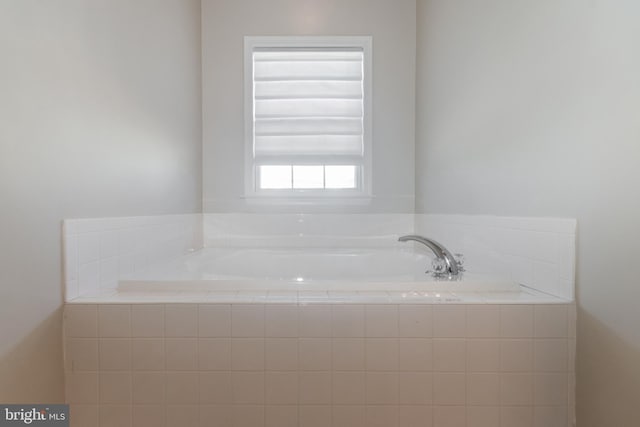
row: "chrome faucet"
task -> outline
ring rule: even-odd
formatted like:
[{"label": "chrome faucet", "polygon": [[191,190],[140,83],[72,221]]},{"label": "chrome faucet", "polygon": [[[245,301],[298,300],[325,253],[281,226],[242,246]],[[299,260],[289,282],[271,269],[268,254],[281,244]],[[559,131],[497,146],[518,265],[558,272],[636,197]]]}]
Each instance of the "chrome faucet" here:
[{"label": "chrome faucet", "polygon": [[457,277],[463,270],[461,264],[456,259],[452,253],[441,244],[433,240],[417,235],[405,235],[398,238],[398,241],[402,242],[413,241],[423,244],[433,251],[437,260],[444,263],[445,271],[439,271],[434,268],[434,276],[442,276]]}]

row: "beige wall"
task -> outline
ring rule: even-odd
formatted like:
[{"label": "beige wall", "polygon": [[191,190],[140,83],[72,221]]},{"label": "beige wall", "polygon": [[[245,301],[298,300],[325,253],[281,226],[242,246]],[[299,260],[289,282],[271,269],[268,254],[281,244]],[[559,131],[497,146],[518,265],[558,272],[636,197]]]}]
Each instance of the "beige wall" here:
[{"label": "beige wall", "polygon": [[577,217],[579,225],[578,280],[577,418],[579,427],[631,427],[640,425],[640,413],[637,407],[640,394],[640,316],[637,308],[640,297],[640,280],[635,269],[639,233],[640,201],[638,194],[640,147],[640,49],[640,3],[633,0],[544,0],[540,1],[510,0],[418,0],[417,143],[417,204],[419,212]]},{"label": "beige wall", "polygon": [[[373,203],[363,210],[383,212],[412,212],[414,207],[414,181],[415,33],[415,0],[203,0],[203,134],[204,172],[203,179],[205,212],[234,212],[254,209],[242,199],[244,191],[243,36],[296,35],[371,35],[373,39]],[[296,206],[297,211],[307,208]]]},{"label": "beige wall", "polygon": [[196,0],[93,0],[4,0],[0,1],[0,239],[0,402],[59,402],[63,400],[61,313],[62,298],[60,245],[62,218],[197,212],[201,205],[200,2]]}]

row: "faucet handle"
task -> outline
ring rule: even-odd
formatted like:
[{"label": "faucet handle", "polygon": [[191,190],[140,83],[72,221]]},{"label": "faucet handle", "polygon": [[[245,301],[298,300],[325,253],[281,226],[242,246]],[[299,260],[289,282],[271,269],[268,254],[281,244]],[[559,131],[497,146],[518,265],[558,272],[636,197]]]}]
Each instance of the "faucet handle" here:
[{"label": "faucet handle", "polygon": [[465,258],[463,254],[459,253],[455,253],[454,256],[455,261],[458,267],[459,271],[464,271],[464,266]]},{"label": "faucet handle", "polygon": [[431,272],[435,275],[439,275],[444,274],[447,270],[447,266],[446,262],[443,258],[439,258],[437,257],[432,259],[432,268]]}]

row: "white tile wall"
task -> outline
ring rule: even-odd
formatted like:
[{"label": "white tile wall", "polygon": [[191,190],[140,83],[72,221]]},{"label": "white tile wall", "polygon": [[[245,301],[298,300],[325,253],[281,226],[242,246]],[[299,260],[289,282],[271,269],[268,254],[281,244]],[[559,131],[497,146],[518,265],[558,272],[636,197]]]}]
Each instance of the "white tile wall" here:
[{"label": "white tile wall", "polygon": [[[316,425],[324,427],[357,426],[462,426],[466,427],[571,426],[574,410],[574,381],[575,309],[573,304],[486,305],[466,304],[435,305],[265,304],[171,304],[91,305],[67,304],[64,313],[66,394],[73,411],[72,426],[107,426],[186,425],[204,427],[213,426],[210,416],[226,426],[246,425],[251,427]],[[289,329],[283,319],[305,327]],[[348,326],[345,333],[337,333],[342,321]],[[323,328],[317,322],[334,326]]]},{"label": "white tile wall", "polygon": [[146,268],[151,265],[175,258],[202,247],[202,215],[172,215],[162,216],[94,219],[70,219],[63,222],[65,301],[71,301],[79,296],[117,288],[118,278]]},{"label": "white tile wall", "polygon": [[[182,298],[183,304],[68,304],[65,309],[65,361],[67,401],[73,406],[75,426],[211,425],[211,418],[223,425],[245,426],[403,426],[464,426],[468,427],[571,426],[574,412],[575,307],[571,304],[537,304],[533,297],[508,304],[436,304],[437,300],[395,300],[388,296],[377,304],[349,301],[353,296],[323,293],[283,295],[266,292],[262,295],[244,294],[233,292],[226,305],[222,295]],[[343,245],[387,245],[390,237],[417,231],[465,254],[468,270],[506,274],[528,286],[571,301],[573,295],[575,248],[575,220],[417,215],[316,216],[312,215],[209,215],[195,216],[71,220],[65,222],[65,278],[68,301],[78,296],[115,288],[119,277],[202,246],[203,241],[214,245],[257,244],[327,244],[338,235]],[[217,303],[201,303],[204,297]]]},{"label": "white tile wall", "polygon": [[415,215],[415,233],[433,238],[455,252],[464,254],[468,271],[490,273],[511,278],[519,283],[552,295],[570,300],[574,300],[576,220],[572,219],[445,215]]},{"label": "white tile wall", "polygon": [[[571,219],[491,217],[487,216],[386,214],[354,214],[350,215],[312,214],[207,214],[197,215],[68,220],[64,224],[64,255],[66,300],[70,301],[78,297],[116,288],[119,278],[205,246],[347,246],[354,247],[406,245],[395,241],[399,235],[417,233],[436,239],[455,252],[464,253],[468,271],[511,278],[521,284],[557,297],[570,300],[574,299],[576,221]],[[269,299],[280,298],[282,303],[296,302],[296,296],[272,294]],[[247,302],[252,302],[256,295],[246,295]],[[426,251],[419,245],[415,245],[416,251]],[[235,300],[243,296],[235,293]]]},{"label": "white tile wall", "polygon": [[333,214],[204,214],[204,239],[206,247],[219,246],[269,246],[278,245],[317,246],[348,246],[352,247],[376,245],[388,245],[389,238],[403,234],[410,234],[414,227],[414,216],[410,214],[351,214],[345,215]]}]

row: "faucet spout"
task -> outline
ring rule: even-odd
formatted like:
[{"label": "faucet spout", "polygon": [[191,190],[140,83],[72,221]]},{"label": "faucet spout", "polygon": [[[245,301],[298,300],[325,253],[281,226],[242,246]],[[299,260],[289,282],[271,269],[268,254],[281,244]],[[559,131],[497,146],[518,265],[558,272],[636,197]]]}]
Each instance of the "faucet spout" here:
[{"label": "faucet spout", "polygon": [[431,239],[418,235],[405,235],[398,238],[398,241],[402,242],[413,241],[420,243],[428,247],[435,254],[436,258],[443,260],[446,265],[447,273],[452,276],[456,276],[460,273],[460,269],[455,258],[448,249],[441,244]]}]

